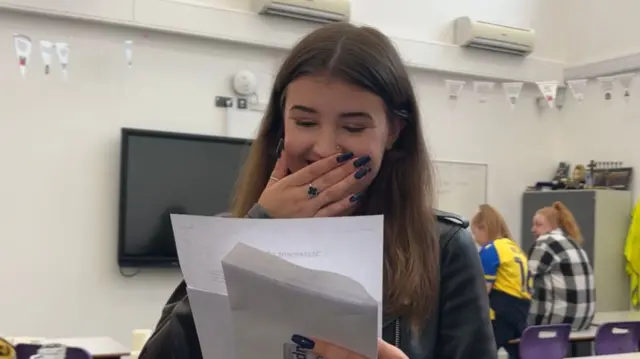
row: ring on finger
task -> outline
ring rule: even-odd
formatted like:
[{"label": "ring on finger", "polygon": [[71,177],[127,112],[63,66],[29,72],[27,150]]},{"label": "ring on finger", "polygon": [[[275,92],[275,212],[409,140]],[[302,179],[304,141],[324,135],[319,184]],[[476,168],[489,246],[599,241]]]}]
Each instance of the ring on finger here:
[{"label": "ring on finger", "polygon": [[280,180],[280,179],[273,176],[270,176],[270,179],[276,182]]},{"label": "ring on finger", "polygon": [[320,192],[318,188],[314,185],[313,184],[309,184],[307,191],[308,196],[311,198],[312,198],[316,197],[319,193]]}]

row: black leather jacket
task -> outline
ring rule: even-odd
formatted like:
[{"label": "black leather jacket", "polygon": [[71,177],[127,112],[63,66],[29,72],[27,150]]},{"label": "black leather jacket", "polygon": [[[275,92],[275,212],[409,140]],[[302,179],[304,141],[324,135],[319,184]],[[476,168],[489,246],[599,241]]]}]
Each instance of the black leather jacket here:
[{"label": "black leather jacket", "polygon": [[[465,229],[468,224],[456,215],[438,211],[437,216],[440,232],[441,254],[439,296],[436,310],[429,319],[419,338],[413,338],[403,318],[385,318],[382,339],[401,348],[410,359],[497,359],[497,353],[490,320],[488,297],[477,250],[469,233]],[[186,289],[186,284],[182,281],[167,302],[154,332],[140,354],[138,359],[203,359]],[[251,210],[249,217],[262,217],[260,211]]]}]

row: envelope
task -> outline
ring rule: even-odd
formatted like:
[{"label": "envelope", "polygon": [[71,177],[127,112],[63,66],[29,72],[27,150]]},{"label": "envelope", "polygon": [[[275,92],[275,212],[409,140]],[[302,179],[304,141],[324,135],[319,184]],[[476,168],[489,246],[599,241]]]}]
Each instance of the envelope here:
[{"label": "envelope", "polygon": [[358,281],[336,273],[305,268],[240,242],[221,260],[229,299],[233,325],[236,359],[261,358],[288,358],[286,351],[290,350],[292,334],[317,337],[350,349],[369,358],[377,358],[378,303]]}]

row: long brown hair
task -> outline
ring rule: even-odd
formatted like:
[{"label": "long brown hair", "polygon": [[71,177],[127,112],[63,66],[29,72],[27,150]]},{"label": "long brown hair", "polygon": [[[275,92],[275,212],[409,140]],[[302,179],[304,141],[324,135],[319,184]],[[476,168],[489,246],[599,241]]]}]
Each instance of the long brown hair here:
[{"label": "long brown hair", "polygon": [[402,316],[408,319],[414,329],[418,330],[425,322],[438,295],[439,244],[433,207],[434,191],[432,165],[423,137],[417,100],[407,72],[398,53],[388,38],[377,30],[369,27],[357,27],[345,22],[325,26],[309,34],[296,45],[285,60],[276,77],[264,117],[237,186],[232,208],[233,216],[243,217],[256,202],[267,184],[276,159],[275,149],[284,132],[283,115],[287,86],[297,78],[312,74],[322,74],[345,81],[377,95],[384,101],[389,119],[404,120],[404,126],[392,147],[385,152],[380,170],[370,186],[358,210],[358,214],[384,214],[385,257],[384,310],[386,315]]},{"label": "long brown hair", "polygon": [[537,214],[539,214],[546,218],[552,228],[560,228],[572,239],[582,246],[584,240],[579,227],[571,211],[560,201],[557,201],[553,203],[551,207],[545,207],[537,211]]},{"label": "long brown hair", "polygon": [[513,238],[504,218],[495,208],[487,204],[483,204],[479,206],[479,211],[473,218],[471,222],[473,226],[486,230],[487,236],[490,241],[501,238],[507,238],[513,240]]}]

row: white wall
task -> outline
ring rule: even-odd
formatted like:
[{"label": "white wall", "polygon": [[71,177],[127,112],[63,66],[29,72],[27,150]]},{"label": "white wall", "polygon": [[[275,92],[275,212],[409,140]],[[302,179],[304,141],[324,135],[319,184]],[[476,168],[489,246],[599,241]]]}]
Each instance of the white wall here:
[{"label": "white wall", "polygon": [[[389,35],[407,39],[448,43],[453,40],[453,31],[452,20],[460,16],[472,16],[482,20],[522,27],[536,29],[540,39],[534,56],[559,60],[564,60],[566,48],[564,40],[557,36],[564,29],[565,11],[563,3],[551,0],[526,0],[522,1],[492,0],[481,2],[470,0],[459,0],[451,1],[446,4],[438,0],[399,0],[394,2],[383,0],[370,0],[366,1],[354,0],[352,4],[352,19],[356,22],[374,25]],[[176,0],[180,2],[192,2],[231,9],[250,10],[251,0]]]},{"label": "white wall", "polygon": [[[529,1],[516,13],[510,2],[502,0],[495,0],[493,11],[480,10],[467,0],[458,0],[444,11],[440,3],[410,1],[389,9],[386,1],[373,6],[370,1],[354,0],[353,5],[353,22],[374,24],[389,34],[409,67],[490,78],[532,82],[543,78],[547,80],[562,80],[564,53],[561,38],[557,33],[561,19],[560,14],[564,13],[563,4]],[[108,2],[97,0],[89,0],[78,3],[65,0],[0,0],[0,7],[29,12],[43,13],[71,19],[129,26],[239,43],[287,50],[304,35],[320,25],[288,19],[260,16],[249,9],[249,0],[232,3],[224,0],[116,0]],[[495,56],[482,51],[463,49],[450,43],[452,32],[452,21],[460,15],[470,15],[482,19],[523,27],[540,26],[538,50],[532,55],[525,58],[515,56]],[[542,18],[537,15],[543,10],[550,12]],[[389,21],[392,17],[402,21]],[[424,23],[432,24],[425,28]]]},{"label": "white wall", "polygon": [[637,15],[640,10],[640,2],[624,0],[610,0],[606,1],[590,0],[570,0],[563,3],[567,10],[566,24],[562,26],[560,34],[566,31],[566,36],[572,40],[568,49],[566,60],[571,65],[576,65],[600,61],[640,52],[640,43],[637,38],[637,34],[640,30],[640,24],[637,20]]},{"label": "white wall", "polygon": [[[161,307],[180,277],[177,271],[144,270],[132,279],[120,276],[116,263],[119,131],[122,126],[212,134],[220,133],[225,113],[213,107],[213,96],[230,95],[229,76],[239,69],[251,69],[262,79],[262,93],[268,90],[270,79],[284,53],[277,51],[222,42],[23,15],[0,13],[0,96],[0,161],[2,165],[0,221],[5,255],[0,264],[8,294],[1,297],[0,306],[15,309],[6,312],[0,324],[0,334],[58,336],[109,335],[127,344],[131,329],[152,326],[158,318]],[[425,134],[436,157],[442,159],[488,162],[490,167],[490,201],[505,213],[514,233],[518,233],[521,193],[525,186],[550,175],[554,169],[556,142],[552,134],[561,112],[536,110],[533,99],[537,94],[532,86],[527,87],[518,108],[511,113],[498,89],[487,104],[480,105],[468,88],[455,109],[445,99],[442,75],[412,69],[424,116]],[[411,2],[401,11],[380,0],[376,12],[366,13],[363,2],[354,1],[358,20],[371,21],[394,35],[433,40],[446,40],[450,18],[463,14],[513,22],[521,26],[537,25],[541,36],[540,56],[562,58],[562,44],[550,29],[561,27],[556,5],[550,1],[525,1],[520,9],[511,1],[494,1],[489,12],[470,1],[442,2]],[[11,37],[12,32],[25,32],[35,40],[46,39],[68,42],[71,46],[69,82],[62,83],[59,71],[45,78],[37,51],[25,81],[20,77]],[[122,40],[136,39],[133,69],[125,68]],[[393,14],[402,15],[406,25],[388,22]],[[230,6],[237,1],[223,0]]]},{"label": "white wall", "polygon": [[[640,123],[636,120],[640,114],[640,95],[637,77],[632,86],[632,100],[627,104],[623,99],[621,86],[616,84],[614,98],[609,101],[604,100],[604,95],[597,81],[593,78],[589,78],[590,82],[584,104],[578,104],[570,97],[565,108],[561,111],[560,122],[557,133],[561,157],[574,163],[586,163],[590,160],[601,161],[623,161],[625,166],[640,168],[640,144],[636,138],[640,131]],[[636,35],[640,29],[636,14],[640,11],[640,2],[621,0],[600,1],[596,0],[570,0],[565,2],[568,15],[565,35],[572,40],[566,58],[568,67],[576,66],[580,68],[579,74],[603,75],[640,69],[638,62],[632,58],[621,61],[615,59],[640,53],[640,43]],[[640,176],[634,176],[634,189],[640,187]],[[601,66],[588,65],[605,60],[612,60]],[[608,71],[613,73],[597,73],[600,71]]]},{"label": "white wall", "polygon": [[454,35],[451,20],[461,16],[471,16],[480,20],[527,28],[532,28],[536,30],[538,35],[537,46],[533,56],[559,60],[563,60],[565,56],[565,43],[562,37],[557,35],[564,26],[564,5],[560,2],[549,0],[523,0],[519,1],[497,0],[482,1],[466,0],[458,0],[446,2],[438,0],[425,0],[421,1],[409,0],[390,1],[382,0],[354,1],[354,17],[356,21],[373,24],[392,36],[417,40],[427,40],[447,43],[452,41]]},{"label": "white wall", "polygon": [[[147,41],[139,41],[134,54],[134,68],[126,69],[122,41],[132,36],[142,39],[143,34],[111,28],[0,13],[0,69],[0,162],[2,166],[0,218],[4,258],[0,263],[0,272],[4,274],[7,293],[0,300],[0,306],[8,308],[0,324],[0,332],[21,335],[73,336],[108,334],[128,344],[130,329],[154,325],[163,304],[180,277],[178,270],[144,270],[136,277],[127,279],[120,276],[116,263],[117,215],[120,128],[125,126],[210,134],[219,133],[224,115],[213,107],[214,95],[229,95],[228,76],[240,68],[249,68],[269,80],[269,71],[275,68],[280,56],[269,51],[180,37],[149,35]],[[34,40],[55,39],[68,42],[72,48],[68,83],[63,83],[58,68],[46,79],[39,54],[35,55],[25,81],[20,76],[11,36],[13,31],[29,34]]]},{"label": "white wall", "polygon": [[[640,168],[640,143],[637,138],[640,133],[640,123],[638,119],[640,115],[640,87],[637,79],[634,87],[632,84],[632,99],[627,103],[623,99],[621,86],[616,87],[613,99],[609,101],[604,100],[604,95],[597,81],[592,81],[587,90],[585,101],[581,104],[576,103],[573,99],[569,99],[561,115],[556,132],[558,147],[558,160],[567,160],[575,165],[579,163],[586,164],[591,160],[600,161],[623,161],[624,166],[634,167],[636,171]],[[638,196],[638,188],[640,188],[640,177],[635,173],[633,181],[634,193]]]}]

